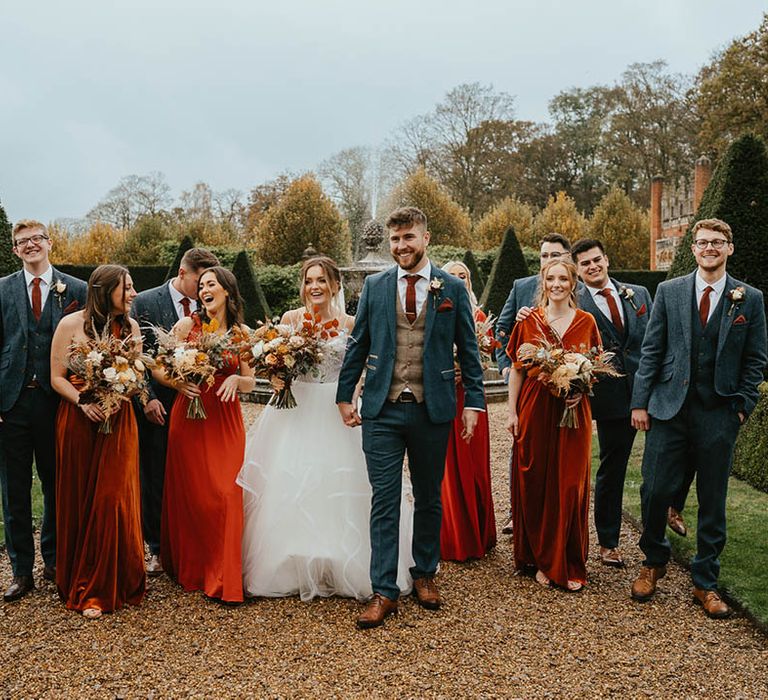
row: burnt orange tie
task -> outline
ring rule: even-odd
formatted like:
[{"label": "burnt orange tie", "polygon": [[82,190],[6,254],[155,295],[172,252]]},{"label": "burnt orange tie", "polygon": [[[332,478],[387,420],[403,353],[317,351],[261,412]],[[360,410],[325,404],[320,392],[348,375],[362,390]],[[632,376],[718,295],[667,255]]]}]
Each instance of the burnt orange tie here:
[{"label": "burnt orange tie", "polygon": [[703,292],[699,307],[699,315],[702,328],[706,327],[710,310],[710,293],[715,290],[710,286],[707,286]]},{"label": "burnt orange tie", "polygon": [[599,292],[597,292],[605,298],[608,304],[611,316],[612,323],[620,333],[624,333],[624,327],[616,301],[613,296],[610,288],[605,288]]},{"label": "burnt orange tie", "polygon": [[42,313],[42,298],[40,286],[41,282],[41,278],[37,277],[32,280],[31,300],[32,302],[32,310],[36,320],[39,321]]},{"label": "burnt orange tie", "polygon": [[419,275],[406,275],[407,286],[405,298],[405,311],[407,320],[412,324],[415,322],[417,316],[416,309],[416,292],[415,285],[419,278]]},{"label": "burnt orange tie", "polygon": [[190,299],[184,296],[180,301],[183,308],[183,312],[185,317],[189,317],[191,315],[190,306]]}]

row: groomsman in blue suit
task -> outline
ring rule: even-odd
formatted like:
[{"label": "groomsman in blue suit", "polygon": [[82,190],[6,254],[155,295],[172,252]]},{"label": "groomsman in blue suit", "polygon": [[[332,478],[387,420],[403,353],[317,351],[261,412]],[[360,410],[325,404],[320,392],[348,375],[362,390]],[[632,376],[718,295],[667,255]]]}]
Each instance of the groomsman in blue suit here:
[{"label": "groomsman in blue suit", "polygon": [[43,578],[55,582],[56,549],[55,472],[56,433],[55,420],[59,399],[50,384],[50,353],[52,336],[62,316],[85,306],[87,286],[84,282],[55,270],[48,260],[52,244],[45,225],[33,220],[21,220],[13,228],[13,251],[22,261],[24,269],[0,279],[0,450],[0,479],[4,517],[6,545],[13,571],[13,581],[3,596],[6,602],[16,601],[34,589],[33,568],[35,558],[31,501],[31,491],[34,461],[43,491],[43,512],[40,545],[44,565]]},{"label": "groomsman in blue suit", "polygon": [[605,350],[615,353],[614,365],[622,373],[621,377],[603,379],[595,385],[591,399],[592,415],[596,421],[600,448],[600,465],[595,478],[594,517],[600,549],[600,561],[608,566],[623,567],[624,563],[618,547],[622,516],[622,499],[627,466],[636,433],[631,423],[631,399],[634,377],[639,365],[641,347],[652,306],[650,294],[645,287],[621,283],[608,276],[609,259],[601,242],[595,239],[582,239],[574,244],[571,250],[571,257],[584,284],[577,293],[579,308],[590,313],[596,320]]},{"label": "groomsman in blue suit", "polygon": [[[150,397],[146,405],[139,410],[140,464],[143,536],[150,549],[150,559],[147,565],[147,574],[153,577],[163,573],[160,557],[160,527],[168,429],[167,420],[177,393],[150,378]],[[156,336],[151,327],[155,326],[170,330],[180,318],[191,315],[198,307],[198,282],[201,272],[220,263],[213,253],[201,248],[193,248],[184,253],[176,276],[168,282],[140,293],[133,302],[131,314],[138,322],[144,337],[145,350],[154,351],[157,345]]]},{"label": "groomsman in blue suit", "polygon": [[734,248],[730,225],[718,219],[700,220],[694,225],[692,250],[699,268],[694,273],[660,284],[643,344],[632,396],[632,424],[638,429],[647,431],[641,492],[643,531],[639,544],[646,558],[630,591],[634,600],[647,601],[656,593],[657,581],[665,575],[671,547],[665,535],[667,508],[683,482],[689,459],[694,459],[699,505],[696,554],[691,565],[694,598],[711,618],[727,617],[732,611],[718,594],[719,558],[726,541],[726,498],[736,436],[758,400],[758,390],[768,358],[764,304],[762,292],[727,275],[726,263]]},{"label": "groomsman in blue suit", "polygon": [[[530,309],[535,305],[539,282],[539,274],[516,279],[496,323],[496,336],[500,345],[496,351],[497,368],[507,383],[511,365],[511,361],[505,352],[511,330],[518,318],[518,314],[521,309]],[[540,244],[540,268],[553,259],[570,259],[569,255],[571,247],[568,239],[559,233],[550,233],[542,237]],[[502,534],[512,534],[512,508],[511,501],[507,521],[502,528]]]},{"label": "groomsman in blue suit", "polygon": [[[470,299],[462,282],[432,265],[425,253],[430,239],[425,214],[413,206],[395,210],[386,221],[391,254],[398,265],[365,279],[355,323],[340,374],[336,399],[344,423],[351,427],[362,424],[364,450],[372,492],[371,521],[371,577],[374,596],[356,622],[361,629],[379,626],[389,614],[397,613],[399,590],[397,583],[399,520],[403,461],[407,452],[415,502],[412,554],[416,565],[411,569],[417,601],[425,608],[436,609],[442,604],[434,578],[440,558],[441,490],[448,436],[456,413],[454,345],[457,351],[465,393],[463,439],[470,440],[477,422],[477,411],[485,410],[482,374]],[[360,416],[353,402],[354,389],[365,368],[364,396]]]}]

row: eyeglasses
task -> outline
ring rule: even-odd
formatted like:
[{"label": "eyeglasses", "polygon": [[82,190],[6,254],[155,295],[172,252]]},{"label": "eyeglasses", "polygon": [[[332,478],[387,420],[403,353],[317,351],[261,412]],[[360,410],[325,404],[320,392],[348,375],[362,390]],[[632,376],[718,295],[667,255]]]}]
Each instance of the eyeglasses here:
[{"label": "eyeglasses", "polygon": [[564,252],[553,252],[549,253],[540,253],[540,257],[542,260],[546,260],[550,258],[554,259],[569,255],[568,253]]},{"label": "eyeglasses", "polygon": [[24,238],[15,240],[14,244],[16,248],[23,249],[31,242],[36,245],[39,245],[44,240],[49,240],[49,236],[40,234],[36,234],[27,238]]},{"label": "eyeglasses", "polygon": [[711,240],[703,239],[697,239],[694,244],[698,250],[705,250],[710,244],[716,251],[721,249],[729,242],[725,239],[715,239]]}]

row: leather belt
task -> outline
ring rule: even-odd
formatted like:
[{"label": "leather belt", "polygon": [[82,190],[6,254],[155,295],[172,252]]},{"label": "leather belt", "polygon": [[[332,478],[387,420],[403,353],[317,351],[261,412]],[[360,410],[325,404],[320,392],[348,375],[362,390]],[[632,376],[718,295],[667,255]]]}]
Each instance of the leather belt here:
[{"label": "leather belt", "polygon": [[24,388],[29,389],[36,389],[41,387],[40,383],[35,379],[32,380],[32,381],[27,384]]},{"label": "leather belt", "polygon": [[415,396],[412,392],[407,392],[403,391],[392,403],[417,403],[417,400]]}]

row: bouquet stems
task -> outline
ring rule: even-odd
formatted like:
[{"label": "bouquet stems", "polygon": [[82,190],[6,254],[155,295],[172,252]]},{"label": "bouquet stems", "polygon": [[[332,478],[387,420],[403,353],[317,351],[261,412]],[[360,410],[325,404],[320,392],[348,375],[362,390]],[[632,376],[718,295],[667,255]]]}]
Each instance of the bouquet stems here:
[{"label": "bouquet stems", "polygon": [[107,435],[112,433],[111,419],[108,415],[100,424],[98,429],[98,433]]},{"label": "bouquet stems", "polygon": [[186,415],[188,419],[199,420],[207,419],[207,414],[205,410],[200,396],[197,396],[190,400]]},{"label": "bouquet stems", "polygon": [[290,409],[297,406],[296,400],[291,390],[291,381],[286,378],[284,388],[275,391],[268,404],[269,405],[277,409]]}]

